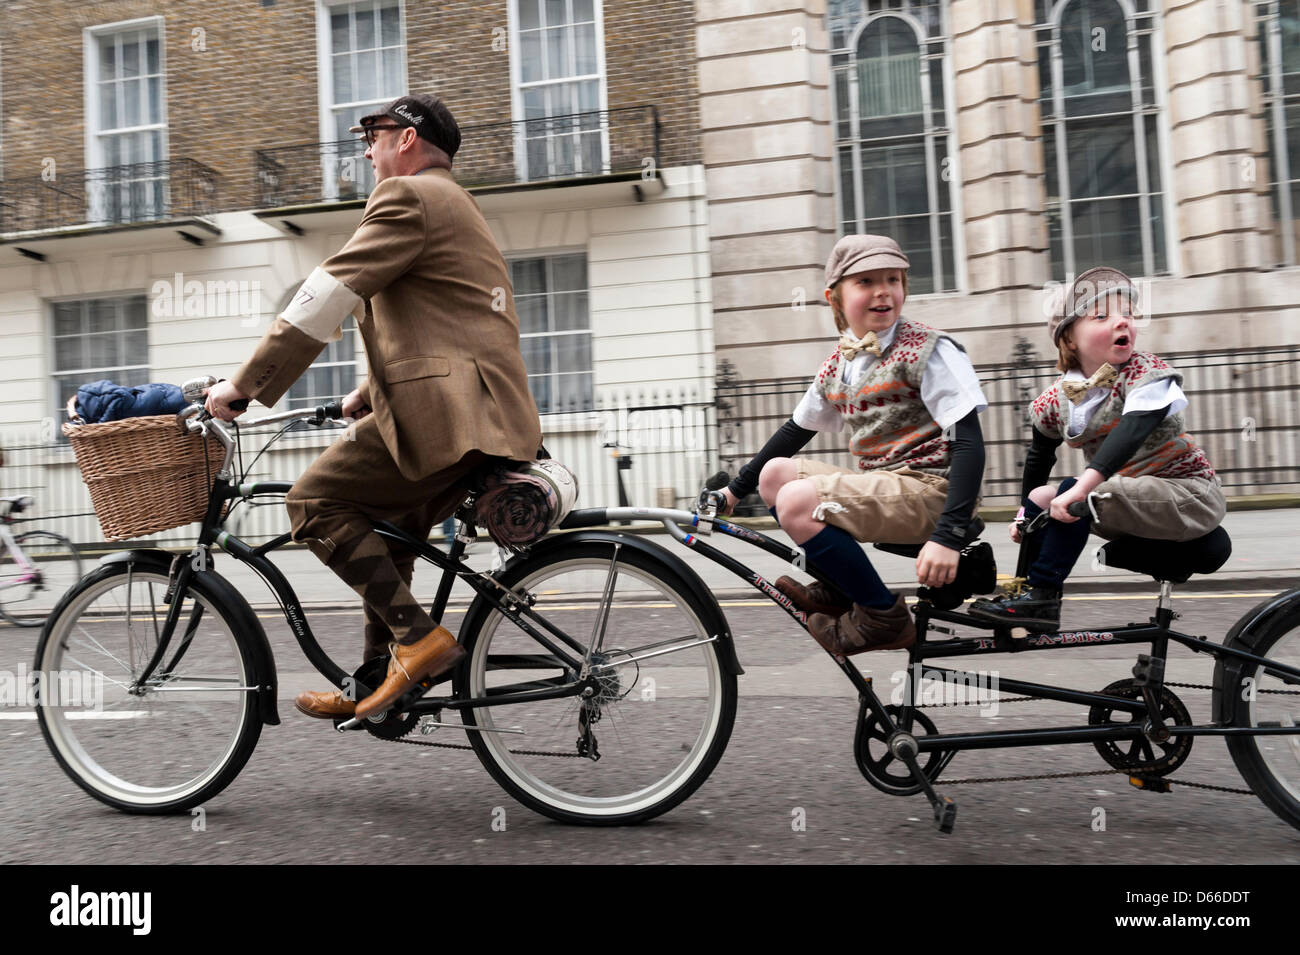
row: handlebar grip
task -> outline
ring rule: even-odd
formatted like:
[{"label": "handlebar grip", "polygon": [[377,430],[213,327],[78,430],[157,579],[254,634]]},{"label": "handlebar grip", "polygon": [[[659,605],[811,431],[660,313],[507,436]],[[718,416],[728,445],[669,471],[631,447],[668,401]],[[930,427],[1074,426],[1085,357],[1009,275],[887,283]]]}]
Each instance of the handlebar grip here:
[{"label": "handlebar grip", "polygon": [[730,481],[730,475],[725,471],[719,471],[707,479],[704,486],[706,491],[716,491],[720,490],[728,485]]},{"label": "handlebar grip", "polygon": [[1087,501],[1076,501],[1067,506],[1067,511],[1071,516],[1083,518],[1091,516]]},{"label": "handlebar grip", "polygon": [[229,406],[232,410],[240,412],[246,411],[250,403],[250,399],[238,399],[231,402]]},{"label": "handlebar grip", "polygon": [[341,420],[343,416],[342,402],[337,399],[317,408],[322,417],[332,420]]}]

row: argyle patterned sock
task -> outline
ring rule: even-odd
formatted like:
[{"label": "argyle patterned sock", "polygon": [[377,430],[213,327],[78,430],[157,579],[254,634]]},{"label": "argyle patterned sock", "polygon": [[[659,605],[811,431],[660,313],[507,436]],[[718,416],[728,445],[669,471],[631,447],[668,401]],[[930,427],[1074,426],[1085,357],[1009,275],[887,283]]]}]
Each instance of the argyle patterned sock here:
[{"label": "argyle patterned sock", "polygon": [[[364,629],[363,662],[389,654],[388,645],[395,639],[392,632],[384,621],[383,615],[366,603],[363,607],[366,621]],[[415,557],[403,547],[390,551],[402,580],[409,588],[411,584]]]},{"label": "argyle patterned sock", "polygon": [[428,614],[411,593],[407,583],[394,561],[387,545],[379,535],[371,532],[336,545],[328,563],[329,568],[362,597],[367,609],[366,650],[371,651],[371,641],[378,633],[372,634],[372,621],[376,628],[382,624],[399,644],[410,645],[432,632],[436,627]]}]

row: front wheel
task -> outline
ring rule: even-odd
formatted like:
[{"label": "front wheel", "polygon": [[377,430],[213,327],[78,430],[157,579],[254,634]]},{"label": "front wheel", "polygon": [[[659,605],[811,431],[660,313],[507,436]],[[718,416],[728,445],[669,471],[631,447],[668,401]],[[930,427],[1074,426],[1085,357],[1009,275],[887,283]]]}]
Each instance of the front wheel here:
[{"label": "front wheel", "polygon": [[161,664],[144,683],[139,679],[157,647],[167,612],[168,573],[165,564],[131,563],[106,564],[86,577],[55,609],[37,647],[36,710],[44,738],[63,770],[91,796],[122,811],[134,813],[183,812],[224,790],[246,763],[260,735],[257,666],[241,638],[245,627],[222,588],[198,574],[181,597],[181,613]]},{"label": "front wheel", "polygon": [[[1242,777],[1266,806],[1291,825],[1300,829],[1300,734],[1226,736],[1227,747]],[[1238,679],[1223,687],[1223,692],[1233,694],[1229,700],[1230,725],[1268,728],[1300,726],[1300,682],[1266,666],[1246,663],[1242,667]],[[1300,668],[1300,618],[1290,626],[1283,624],[1276,633],[1266,636],[1247,649],[1254,654],[1294,668]]]},{"label": "front wheel", "polygon": [[[592,825],[632,824],[663,814],[687,798],[703,783],[722,756],[733,726],[737,701],[737,677],[725,667],[718,647],[720,612],[699,599],[671,568],[647,554],[601,539],[565,543],[543,557],[506,568],[500,583],[535,602],[534,611],[580,646],[580,651],[560,644],[580,661],[589,655],[596,686],[591,694],[462,710],[474,751],[497,782],[524,805],[560,821]],[[457,696],[479,697],[573,684],[580,674],[480,598],[468,616],[460,639],[469,656],[457,676]]]},{"label": "front wheel", "polygon": [[55,604],[82,576],[82,567],[78,550],[70,540],[58,534],[45,531],[30,531],[14,538],[22,557],[7,548],[0,550],[0,616],[18,626],[37,627],[42,625]]}]

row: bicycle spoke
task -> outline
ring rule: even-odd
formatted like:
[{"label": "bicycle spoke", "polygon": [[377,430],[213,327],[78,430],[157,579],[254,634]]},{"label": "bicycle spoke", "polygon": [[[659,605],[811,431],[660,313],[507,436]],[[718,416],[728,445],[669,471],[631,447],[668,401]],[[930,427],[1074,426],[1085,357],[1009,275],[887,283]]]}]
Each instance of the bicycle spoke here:
[{"label": "bicycle spoke", "polygon": [[[134,674],[134,669],[126,664],[113,654],[85,630],[82,626],[78,625],[78,629],[81,631],[85,638],[91,642],[104,655],[108,657],[129,673]],[[91,647],[87,646],[88,650]]]}]

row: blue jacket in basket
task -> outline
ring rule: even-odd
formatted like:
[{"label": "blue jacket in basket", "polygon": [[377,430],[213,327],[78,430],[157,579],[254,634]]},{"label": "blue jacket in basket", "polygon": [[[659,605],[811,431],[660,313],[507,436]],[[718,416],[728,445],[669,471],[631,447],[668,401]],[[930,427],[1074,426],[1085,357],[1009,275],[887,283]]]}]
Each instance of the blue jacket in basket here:
[{"label": "blue jacket in basket", "polygon": [[102,423],[133,417],[175,414],[187,405],[180,387],[171,384],[156,383],[139,386],[120,386],[107,379],[84,384],[77,390],[76,411],[86,423]]}]

